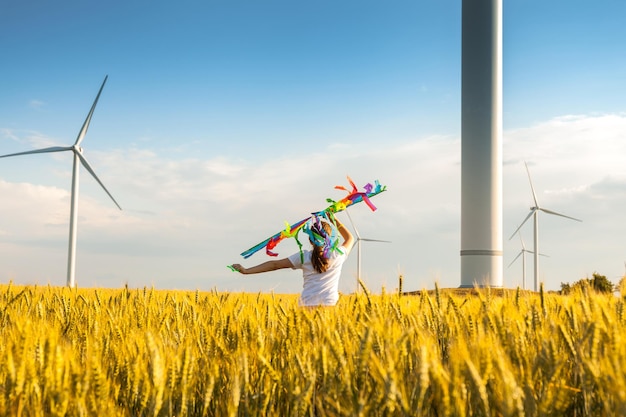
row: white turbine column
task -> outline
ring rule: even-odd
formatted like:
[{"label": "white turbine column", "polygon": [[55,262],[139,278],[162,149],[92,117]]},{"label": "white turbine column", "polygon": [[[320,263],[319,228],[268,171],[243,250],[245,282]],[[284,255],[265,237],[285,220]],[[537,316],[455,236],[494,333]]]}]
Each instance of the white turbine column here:
[{"label": "white turbine column", "polygon": [[524,291],[526,288],[526,261],[525,263],[526,256],[526,252],[523,252],[522,257],[523,278],[523,282],[522,282]]},{"label": "white turbine column", "polygon": [[69,235],[68,261],[67,276],[67,286],[73,288],[75,284],[75,271],[76,249],[77,229],[78,195],[79,169],[80,164],[77,150],[73,150],[73,157],[72,185],[71,194],[70,224]]},{"label": "white turbine column", "polygon": [[539,262],[539,240],[538,236],[539,232],[538,223],[538,209],[533,213],[534,219],[533,218],[534,225],[533,223],[534,233],[534,292],[538,291],[538,284]]},{"label": "white turbine column", "polygon": [[361,271],[361,240],[359,236],[357,243],[357,285],[356,292],[359,293],[360,291]]},{"label": "white turbine column", "polygon": [[503,287],[502,251],[502,146],[501,142],[502,132],[502,0],[462,0],[462,155],[461,238],[461,287]]}]

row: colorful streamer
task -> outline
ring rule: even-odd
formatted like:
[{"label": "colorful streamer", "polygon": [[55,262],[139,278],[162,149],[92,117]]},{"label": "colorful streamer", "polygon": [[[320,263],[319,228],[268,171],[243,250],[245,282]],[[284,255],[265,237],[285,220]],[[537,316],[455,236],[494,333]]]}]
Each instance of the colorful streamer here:
[{"label": "colorful streamer", "polygon": [[313,236],[310,227],[305,227],[312,218],[317,223],[321,219],[325,219],[331,223],[334,223],[334,214],[344,210],[349,207],[360,202],[365,202],[372,211],[378,209],[371,203],[370,198],[386,190],[386,186],[381,186],[377,179],[373,185],[369,183],[363,187],[363,191],[360,192],[350,177],[347,177],[351,187],[351,189],[341,186],[335,186],[336,189],[347,191],[348,195],[339,201],[335,201],[331,199],[326,200],[330,204],[326,209],[318,212],[314,212],[311,216],[292,224],[286,223],[286,228],[242,253],[240,255],[247,259],[262,248],[266,247],[266,253],[270,256],[278,256],[278,254],[272,251],[280,242],[286,238],[295,238],[300,248],[303,246],[298,239],[298,233],[302,230],[310,236],[314,242],[320,238],[324,240],[331,239],[325,242],[325,248],[332,248],[332,250],[337,250],[337,243],[335,236],[327,237],[319,237]]}]

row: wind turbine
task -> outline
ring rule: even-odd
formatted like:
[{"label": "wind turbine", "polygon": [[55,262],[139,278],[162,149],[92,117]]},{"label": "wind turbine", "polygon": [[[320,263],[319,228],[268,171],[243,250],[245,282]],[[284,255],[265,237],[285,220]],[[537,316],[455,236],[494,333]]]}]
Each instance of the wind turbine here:
[{"label": "wind turbine", "polygon": [[526,169],[528,176],[535,205],[530,208],[530,212],[513,234],[509,240],[518,232],[527,220],[532,216],[534,225],[534,290],[537,291],[538,287],[538,262],[539,250],[538,237],[539,233],[538,226],[538,215],[539,211],[549,214],[555,215],[581,222],[583,221],[539,206],[536,193],[535,193],[527,163],[525,162]]},{"label": "wind turbine", "polygon": [[75,283],[76,236],[77,234],[77,227],[79,168],[79,161],[83,165],[86,170],[91,174],[117,206],[121,210],[120,206],[97,176],[89,163],[82,154],[83,150],[80,145],[86,134],[93,114],[99,98],[108,77],[108,74],[104,80],[82,127],[75,142],[72,146],[58,146],[23,152],[4,155],[1,155],[0,158],[31,154],[46,153],[69,151],[73,151],[73,164],[72,179],[70,220],[69,243],[68,257],[67,286],[74,287]]},{"label": "wind turbine", "polygon": [[[532,255],[535,251],[527,250],[526,248],[523,240],[520,233],[519,233],[522,248],[518,254],[511,262],[507,267],[508,268],[521,256],[522,256],[522,260],[523,280],[523,289],[526,289],[526,253],[531,253]],[[538,255],[542,256],[546,256],[548,255],[540,254]]]},{"label": "wind turbine", "polygon": [[362,238],[359,233],[347,209],[345,211],[348,217],[357,237],[356,242],[357,240],[357,280],[356,287],[358,293],[359,286],[359,282],[361,279],[361,242],[364,241],[369,242],[373,242],[392,243],[386,240],[381,240],[366,238]]}]

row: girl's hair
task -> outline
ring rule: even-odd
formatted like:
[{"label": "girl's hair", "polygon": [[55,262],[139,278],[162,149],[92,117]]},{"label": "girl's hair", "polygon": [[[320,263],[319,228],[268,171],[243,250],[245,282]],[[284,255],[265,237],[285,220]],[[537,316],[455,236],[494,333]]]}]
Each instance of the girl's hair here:
[{"label": "girl's hair", "polygon": [[[325,245],[321,245],[313,244],[313,249],[311,259],[312,264],[315,270],[319,273],[323,273],[328,269],[329,263],[329,259],[325,255]],[[327,239],[326,237],[330,237],[332,234],[332,228],[330,224],[326,222],[322,222],[313,225],[311,229],[315,233]],[[318,226],[321,225],[321,228]]]}]

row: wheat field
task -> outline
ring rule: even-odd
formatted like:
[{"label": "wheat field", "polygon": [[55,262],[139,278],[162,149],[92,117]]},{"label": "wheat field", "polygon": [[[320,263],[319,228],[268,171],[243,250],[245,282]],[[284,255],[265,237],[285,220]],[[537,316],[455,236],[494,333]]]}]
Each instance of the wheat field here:
[{"label": "wheat field", "polygon": [[0,285],[0,416],[523,416],[626,416],[626,322],[623,297],[580,291],[567,296],[539,292],[478,290],[464,295],[442,289],[410,296],[365,293],[342,297],[335,308],[305,309],[297,306],[297,295],[256,294],[144,289],[77,289],[10,285]]}]

